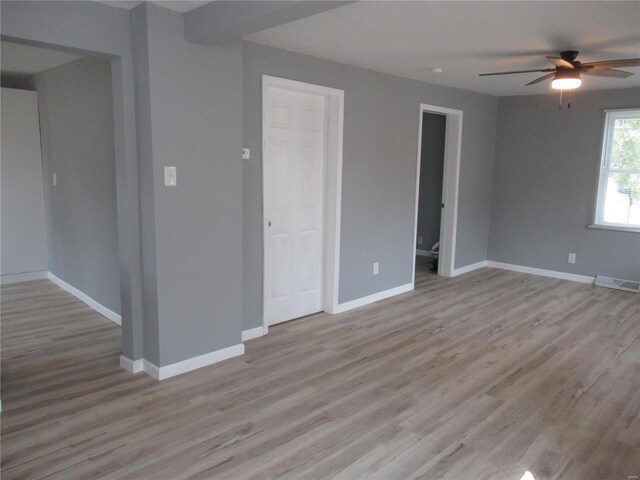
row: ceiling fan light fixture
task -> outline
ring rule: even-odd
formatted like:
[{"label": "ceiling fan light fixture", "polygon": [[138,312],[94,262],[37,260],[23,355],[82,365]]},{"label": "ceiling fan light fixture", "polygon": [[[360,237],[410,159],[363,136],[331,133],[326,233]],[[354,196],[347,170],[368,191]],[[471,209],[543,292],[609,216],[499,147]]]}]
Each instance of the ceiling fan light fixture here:
[{"label": "ceiling fan light fixture", "polygon": [[582,81],[580,77],[580,72],[576,69],[577,70],[560,69],[556,73],[552,82],[552,88],[558,90],[570,90],[578,88],[581,86]]}]

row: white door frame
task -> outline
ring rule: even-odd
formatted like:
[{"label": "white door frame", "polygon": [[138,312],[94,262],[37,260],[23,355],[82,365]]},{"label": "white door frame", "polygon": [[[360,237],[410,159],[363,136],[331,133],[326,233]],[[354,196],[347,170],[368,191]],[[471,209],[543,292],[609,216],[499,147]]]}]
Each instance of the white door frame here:
[{"label": "white door frame", "polygon": [[340,238],[342,175],[344,114],[344,91],[337,89],[270,76],[262,75],[262,123],[263,153],[262,157],[263,215],[263,335],[269,333],[266,313],[268,280],[266,248],[268,228],[267,221],[266,183],[268,178],[267,171],[265,134],[267,122],[268,89],[274,88],[303,93],[309,93],[325,97],[327,101],[328,126],[327,131],[327,164],[325,188],[325,223],[324,262],[323,309],[329,313],[337,313],[339,278]]},{"label": "white door frame", "polygon": [[413,270],[412,281],[415,285],[415,262],[419,199],[423,114],[428,113],[443,114],[446,118],[442,202],[444,206],[441,217],[440,242],[440,248],[438,274],[449,277],[454,276],[455,264],[455,253],[457,229],[458,198],[463,116],[463,111],[433,105],[421,104],[419,110],[419,123],[416,177],[415,211],[414,230],[411,249]]}]

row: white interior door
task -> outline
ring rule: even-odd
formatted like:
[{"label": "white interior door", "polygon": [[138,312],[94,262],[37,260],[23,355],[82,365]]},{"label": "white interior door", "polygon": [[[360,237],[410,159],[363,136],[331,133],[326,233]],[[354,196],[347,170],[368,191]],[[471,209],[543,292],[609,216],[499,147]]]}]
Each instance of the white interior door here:
[{"label": "white interior door", "polygon": [[325,191],[327,136],[327,104],[324,96],[270,87],[265,90],[265,113],[263,138],[265,209],[265,312],[267,324],[271,325],[314,313],[323,310],[325,204]]}]

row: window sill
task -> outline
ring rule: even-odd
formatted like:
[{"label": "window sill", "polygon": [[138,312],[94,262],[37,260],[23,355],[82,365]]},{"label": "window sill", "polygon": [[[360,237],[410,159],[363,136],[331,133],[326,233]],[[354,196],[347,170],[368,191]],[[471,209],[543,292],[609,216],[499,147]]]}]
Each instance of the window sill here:
[{"label": "window sill", "polygon": [[609,230],[625,232],[640,233],[640,228],[636,227],[630,227],[611,225],[595,224],[591,224],[587,226],[588,228],[597,229]]}]

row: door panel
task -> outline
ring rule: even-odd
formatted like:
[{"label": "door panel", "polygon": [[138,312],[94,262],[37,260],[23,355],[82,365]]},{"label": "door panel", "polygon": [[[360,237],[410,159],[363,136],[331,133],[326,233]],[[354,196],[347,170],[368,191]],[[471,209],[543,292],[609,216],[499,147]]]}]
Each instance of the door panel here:
[{"label": "door panel", "polygon": [[291,180],[290,176],[291,168],[291,145],[287,142],[269,142],[269,150],[272,162],[271,166],[270,185],[270,207],[274,210],[284,210],[289,209],[291,193],[290,194]]},{"label": "door panel", "polygon": [[318,277],[318,269],[315,261],[318,248],[318,232],[314,230],[300,232],[301,255],[300,274],[300,292],[308,293],[313,290],[317,290],[319,286],[317,283]]},{"label": "door panel", "polygon": [[264,137],[265,221],[265,265],[268,270],[265,274],[266,284],[265,314],[269,325],[278,323],[314,313],[322,310],[324,249],[324,211],[325,195],[327,110],[325,98],[318,95],[296,92],[275,88],[268,88],[266,94],[266,113]]},{"label": "door panel", "polygon": [[278,266],[278,268],[271,268],[271,297],[274,299],[286,299],[290,297],[290,262],[291,240],[291,235],[286,233],[281,234],[273,234],[270,238],[271,257],[274,265]]}]

